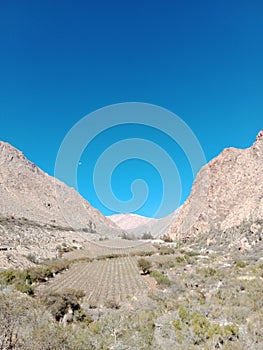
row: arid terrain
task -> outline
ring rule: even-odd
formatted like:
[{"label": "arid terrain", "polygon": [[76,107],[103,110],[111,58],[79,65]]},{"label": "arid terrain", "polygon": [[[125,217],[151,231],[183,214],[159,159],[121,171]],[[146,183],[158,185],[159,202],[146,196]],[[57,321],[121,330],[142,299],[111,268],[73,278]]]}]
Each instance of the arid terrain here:
[{"label": "arid terrain", "polygon": [[180,210],[180,213],[167,232],[171,238],[181,237],[185,235],[197,235],[201,233],[205,233],[215,229],[225,231],[241,224],[244,219],[253,222],[263,219],[263,131],[259,131],[255,142],[250,148],[242,149],[229,148],[224,150],[220,155],[211,161],[201,169],[193,185],[191,193],[189,197]]},{"label": "arid terrain", "polygon": [[[52,350],[57,349],[135,349],[180,349],[185,350],[198,349],[261,350],[263,346],[263,254],[263,130],[250,148],[243,150],[227,149],[201,169],[194,183],[190,196],[180,209],[166,218],[150,220],[133,215],[120,215],[110,220],[93,208],[73,189],[47,175],[26,159],[20,151],[5,143],[0,144],[0,349]],[[57,188],[60,194],[57,202]]]},{"label": "arid terrain", "polygon": [[145,217],[133,214],[118,214],[107,217],[116,224],[127,233],[127,237],[136,238],[138,239],[143,238],[158,238],[166,234],[169,228],[175,219],[178,215],[180,208],[167,216],[159,219]]}]

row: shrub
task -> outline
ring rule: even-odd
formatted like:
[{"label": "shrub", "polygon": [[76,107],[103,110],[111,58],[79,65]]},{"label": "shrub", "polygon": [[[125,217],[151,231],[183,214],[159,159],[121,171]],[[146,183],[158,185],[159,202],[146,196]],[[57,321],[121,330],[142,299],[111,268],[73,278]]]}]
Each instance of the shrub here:
[{"label": "shrub", "polygon": [[38,282],[44,282],[51,278],[56,274],[68,268],[70,264],[68,261],[64,260],[58,260],[56,261],[52,261],[48,262],[46,266],[36,267],[29,268],[26,273],[30,277],[31,283]]},{"label": "shrub", "polygon": [[155,253],[152,249],[152,252],[151,250],[147,251],[145,250],[141,250],[143,251],[134,251],[128,254],[131,256],[150,256],[154,254]]},{"label": "shrub", "polygon": [[77,311],[79,312],[81,309],[79,300],[86,294],[83,291],[77,290],[68,289],[63,292],[57,293],[52,292],[44,294],[42,297],[42,300],[46,306],[47,306],[54,318],[58,321],[60,321],[64,316],[67,312],[69,307],[72,309],[73,313]]},{"label": "shrub", "polygon": [[159,285],[165,285],[169,286],[170,285],[170,281],[167,275],[163,274],[159,271],[157,270],[153,270],[152,272],[151,270],[150,276],[154,278]]},{"label": "shrub", "polygon": [[150,240],[154,239],[154,238],[150,232],[145,232],[145,234],[144,232],[141,238],[141,239],[146,240]]},{"label": "shrub", "polygon": [[244,261],[240,260],[236,262],[236,266],[240,268],[242,268],[246,267],[246,263]]},{"label": "shrub", "polygon": [[149,273],[152,266],[151,262],[143,258],[140,258],[137,263],[138,263],[138,265],[139,269],[143,271],[144,274],[148,274]]},{"label": "shrub", "polygon": [[11,270],[7,270],[0,273],[0,281],[3,283],[7,284],[11,284],[14,279],[16,278],[17,274],[15,271]]},{"label": "shrub", "polygon": [[129,240],[135,240],[137,239],[135,235],[134,234],[130,234],[126,232],[122,232],[121,237],[122,239]]},{"label": "shrub", "polygon": [[161,239],[166,242],[170,243],[173,242],[172,238],[166,234],[162,236]]},{"label": "shrub", "polygon": [[22,282],[18,282],[15,284],[15,288],[22,293],[24,293],[32,296],[33,294],[34,296],[34,290],[30,284]]},{"label": "shrub", "polygon": [[186,250],[185,255],[191,256],[189,257],[194,257],[200,255],[200,253],[195,251],[187,251]]},{"label": "shrub", "polygon": [[198,345],[202,343],[206,343],[209,339],[213,339],[216,343],[216,348],[222,344],[226,341],[232,341],[238,339],[239,327],[235,324],[229,324],[221,327],[218,323],[211,323],[208,318],[204,315],[197,312],[190,313],[189,310],[182,306],[180,306],[178,311],[179,319],[174,320],[172,324],[175,328],[177,333],[188,329],[193,336],[192,340],[195,345]]},{"label": "shrub", "polygon": [[239,331],[239,327],[237,325],[233,324],[228,324],[223,327],[223,336],[230,340],[233,340],[233,338],[237,338],[238,336]]},{"label": "shrub", "polygon": [[174,254],[175,251],[174,250],[172,247],[165,246],[161,246],[159,249],[160,256],[161,255],[169,255]]},{"label": "shrub", "polygon": [[87,227],[83,228],[82,231],[88,233],[96,233],[96,224],[91,221],[90,219],[87,225]]},{"label": "shrub", "polygon": [[33,295],[34,291],[31,285],[32,281],[31,277],[29,273],[24,271],[20,271],[6,270],[8,271],[3,271],[0,275],[0,283],[3,284],[12,285],[16,288],[15,289],[23,293],[25,293],[29,295]]},{"label": "shrub", "polygon": [[162,263],[158,263],[161,265],[159,266],[164,266],[166,268],[171,268],[175,267],[175,262],[170,260],[166,261],[168,262]]},{"label": "shrub", "polygon": [[204,315],[201,315],[195,312],[191,316],[191,323],[193,330],[195,334],[199,339],[198,338],[198,342],[203,341],[204,341],[207,336],[207,335],[210,325],[209,321],[208,321]]},{"label": "shrub", "polygon": [[172,323],[173,325],[176,329],[177,330],[179,331],[182,330],[181,323],[182,322],[178,319],[174,320]]},{"label": "shrub", "polygon": [[201,271],[207,279],[208,276],[209,277],[215,276],[214,275],[218,272],[213,268],[204,268],[206,269],[202,269]]},{"label": "shrub", "polygon": [[180,319],[184,322],[188,322],[190,318],[189,312],[188,311],[185,307],[181,306],[179,308],[179,313],[178,311]]},{"label": "shrub", "polygon": [[107,300],[105,304],[106,307],[110,309],[118,309],[120,308],[120,304],[115,300],[113,299],[109,299],[111,300]]},{"label": "shrub", "polygon": [[38,264],[39,262],[35,254],[31,253],[29,253],[26,257],[29,261],[35,264]]},{"label": "shrub", "polygon": [[179,263],[183,263],[185,261],[183,256],[177,256],[176,258],[176,262]]}]

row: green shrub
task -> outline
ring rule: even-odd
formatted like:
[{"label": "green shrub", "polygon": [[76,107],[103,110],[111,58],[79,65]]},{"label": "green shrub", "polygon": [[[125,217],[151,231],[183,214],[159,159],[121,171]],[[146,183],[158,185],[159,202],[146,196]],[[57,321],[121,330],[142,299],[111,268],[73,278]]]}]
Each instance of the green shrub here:
[{"label": "green shrub", "polygon": [[195,251],[187,251],[186,250],[185,255],[187,255],[191,257],[197,256],[201,254],[200,253]]},{"label": "green shrub", "polygon": [[3,284],[12,285],[16,288],[15,289],[23,293],[25,293],[29,295],[33,295],[34,291],[31,285],[32,284],[32,280],[30,274],[26,271],[21,271],[5,270],[7,271],[3,271],[0,275],[0,283]]},{"label": "green shrub", "polygon": [[16,272],[12,270],[7,270],[0,273],[0,280],[2,283],[11,284],[16,277],[17,276],[17,272]]},{"label": "green shrub", "polygon": [[184,257],[182,256],[177,256],[176,258],[176,262],[180,264],[181,263],[185,262]]},{"label": "green shrub", "polygon": [[171,268],[175,267],[175,262],[170,260],[168,261],[163,265],[168,268]]},{"label": "green shrub", "polygon": [[208,321],[204,315],[201,315],[195,312],[192,314],[191,315],[191,322],[192,328],[194,332],[199,339],[198,338],[198,342],[204,341],[206,338],[207,337],[210,325],[209,321]]},{"label": "green shrub", "polygon": [[202,272],[207,279],[207,277],[211,277],[215,275],[216,275],[217,271],[213,268],[209,267],[209,268],[202,269],[201,272],[201,274]]},{"label": "green shrub", "polygon": [[30,284],[25,283],[21,282],[17,282],[15,285],[15,288],[22,293],[24,293],[32,296],[33,294],[34,296],[34,290]]},{"label": "green shrub", "polygon": [[159,285],[164,285],[169,286],[171,283],[167,275],[163,274],[157,270],[154,270],[150,272],[150,276],[154,278]]},{"label": "green shrub", "polygon": [[182,330],[181,321],[178,319],[174,320],[172,323],[173,325],[176,329],[177,330],[179,331]]},{"label": "green shrub", "polygon": [[230,340],[233,340],[233,338],[237,338],[238,336],[239,331],[239,327],[235,324],[228,324],[223,327],[223,336]]},{"label": "green shrub", "polygon": [[209,327],[209,328],[207,332],[207,337],[211,339],[212,338],[216,335],[222,335],[222,328],[217,324],[211,324]]},{"label": "green shrub", "polygon": [[173,321],[173,325],[176,329],[177,333],[185,330],[191,328],[194,335],[193,339],[193,343],[197,345],[202,343],[206,343],[208,339],[214,339],[215,336],[217,336],[218,341],[232,341],[238,338],[239,327],[235,324],[230,324],[222,326],[216,323],[211,323],[205,315],[200,314],[196,312],[190,313],[184,306],[180,306],[178,311],[179,319]]},{"label": "green shrub", "polygon": [[185,307],[181,306],[179,308],[178,314],[179,312],[179,316],[182,321],[186,323],[187,322],[190,320],[190,315],[188,311]]},{"label": "green shrub", "polygon": [[242,268],[246,267],[246,263],[244,261],[240,260],[236,262],[236,266],[240,268]]}]

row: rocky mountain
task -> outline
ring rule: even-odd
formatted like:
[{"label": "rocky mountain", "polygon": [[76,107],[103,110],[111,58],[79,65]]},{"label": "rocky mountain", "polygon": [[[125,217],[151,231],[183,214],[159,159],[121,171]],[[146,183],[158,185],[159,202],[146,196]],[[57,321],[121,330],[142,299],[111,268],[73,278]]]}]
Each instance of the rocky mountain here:
[{"label": "rocky mountain", "polygon": [[145,237],[145,235],[151,236],[154,238],[158,238],[164,235],[177,216],[180,209],[177,209],[176,211],[163,218],[155,219],[157,218],[150,218],[138,215],[132,214],[117,214],[108,217],[130,235],[139,238]]},{"label": "rocky mountain", "polygon": [[198,174],[192,188],[191,194],[181,208],[179,214],[167,232],[170,237],[174,239],[206,233],[215,230],[222,232],[226,232],[232,228],[240,226],[244,222],[250,222],[255,229],[257,223],[263,221],[263,130],[257,135],[255,143],[250,148],[246,149],[227,148],[218,156],[202,168]]},{"label": "rocky mountain", "polygon": [[125,230],[129,230],[148,223],[153,219],[146,217],[134,214],[115,214],[107,217],[120,227]]},{"label": "rocky mountain", "polygon": [[[30,253],[46,258],[54,257],[56,253],[56,246],[61,243],[67,245],[73,242],[81,242],[88,238],[94,238],[104,236],[111,237],[120,235],[122,231],[119,227],[93,207],[73,189],[42,171],[34,164],[25,158],[22,152],[21,152],[5,142],[0,142],[0,252],[6,249],[16,249],[16,257],[12,260],[17,260],[19,256],[26,255]],[[1,258],[0,253],[0,267],[5,264]]]},{"label": "rocky mountain", "polygon": [[117,229],[116,225],[102,215],[99,211],[94,208],[72,188],[70,188],[60,181],[50,176],[41,170],[34,164],[26,159],[21,152],[5,142],[0,142],[0,213],[5,216],[22,217],[39,223],[52,224],[57,226],[72,227],[75,229],[82,229],[91,230],[103,233],[110,228]]}]

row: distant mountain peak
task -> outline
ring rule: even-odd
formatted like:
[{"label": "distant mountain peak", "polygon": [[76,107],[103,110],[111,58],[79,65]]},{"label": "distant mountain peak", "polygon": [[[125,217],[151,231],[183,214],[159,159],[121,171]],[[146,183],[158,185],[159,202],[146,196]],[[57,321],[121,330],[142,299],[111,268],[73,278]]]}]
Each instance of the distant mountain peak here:
[{"label": "distant mountain peak", "polygon": [[129,214],[115,214],[107,217],[115,223],[121,228],[125,230],[128,230],[133,229],[145,224],[154,219],[153,219],[135,214],[131,213],[127,213]]}]

